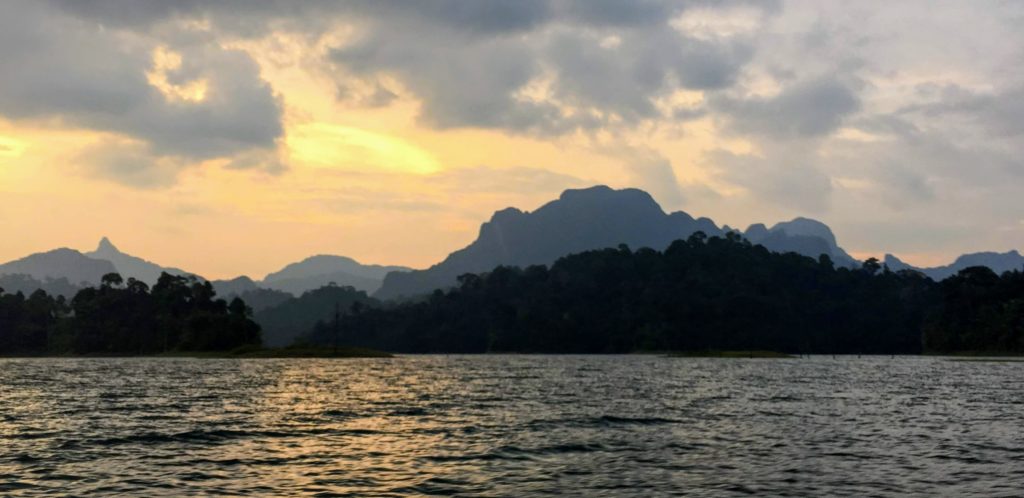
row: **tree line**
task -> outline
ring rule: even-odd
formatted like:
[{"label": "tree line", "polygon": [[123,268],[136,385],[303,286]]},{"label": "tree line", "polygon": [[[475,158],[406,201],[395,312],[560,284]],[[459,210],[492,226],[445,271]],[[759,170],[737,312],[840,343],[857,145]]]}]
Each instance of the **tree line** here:
[{"label": "tree line", "polygon": [[1024,272],[1014,271],[998,275],[986,267],[971,267],[938,283],[915,271],[892,271],[872,258],[857,268],[838,267],[828,258],[774,253],[735,234],[709,238],[699,232],[660,251],[620,247],[565,256],[550,266],[499,267],[487,273],[461,275],[456,287],[404,303],[383,303],[349,287],[328,286],[271,306],[254,316],[243,299],[218,300],[210,282],[164,273],[151,289],[143,282],[109,273],[98,287],[81,288],[70,300],[38,290],[29,294],[0,291],[0,354],[151,354],[172,351],[222,351],[261,343],[261,322],[272,344],[281,345],[300,334],[299,341],[329,346],[354,346],[409,353],[621,353],[643,351],[769,350],[792,353],[898,354],[963,352],[1024,353]]},{"label": "tree line", "polygon": [[217,298],[211,284],[192,277],[174,276],[164,272],[152,289],[143,282],[130,278],[126,281],[117,273],[104,275],[99,286],[81,289],[69,300],[61,295],[55,297],[40,288],[26,297],[22,292],[7,293],[0,288],[0,354],[152,354],[173,351],[224,351],[247,345],[260,345],[260,327],[251,318],[251,311],[241,299],[234,299],[230,302]]},{"label": "tree line", "polygon": [[551,266],[499,267],[488,273],[463,275],[454,289],[436,292],[417,302],[374,307],[362,303],[314,326],[306,339],[321,344],[343,344],[402,352],[474,353],[491,352],[586,353],[620,353],[646,351],[769,350],[793,353],[903,354],[959,351],[1024,352],[1024,275],[1015,271],[1000,276],[985,268],[971,268],[938,284],[915,270],[893,272],[872,258],[856,269],[835,266],[827,255],[816,259],[792,253],[776,254],[733,233],[711,239],[699,232],[686,240],[678,240],[665,250],[619,248],[590,251],[561,258]]}]

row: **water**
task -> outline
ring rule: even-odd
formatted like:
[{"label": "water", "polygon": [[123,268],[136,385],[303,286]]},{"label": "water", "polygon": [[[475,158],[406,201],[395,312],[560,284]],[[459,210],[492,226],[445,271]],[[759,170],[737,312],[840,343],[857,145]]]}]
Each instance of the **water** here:
[{"label": "water", "polygon": [[130,496],[237,495],[405,496],[414,495],[519,496],[795,495],[799,496],[1020,495],[1024,476],[1024,363],[955,362],[936,358],[676,359],[647,356],[424,356],[357,360],[25,359],[0,360],[0,496],[122,494]]}]

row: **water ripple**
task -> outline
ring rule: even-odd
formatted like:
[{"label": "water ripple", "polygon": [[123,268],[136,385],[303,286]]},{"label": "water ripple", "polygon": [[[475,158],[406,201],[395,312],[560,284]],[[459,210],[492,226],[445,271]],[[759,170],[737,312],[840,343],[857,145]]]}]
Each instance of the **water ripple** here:
[{"label": "water ripple", "polygon": [[937,358],[810,358],[786,360],[667,358],[647,356],[428,356],[360,360],[0,359],[0,496],[128,495],[403,496],[414,495],[503,496],[573,495],[578,496],[819,496],[1014,496],[1024,480],[1024,364],[952,362]]}]

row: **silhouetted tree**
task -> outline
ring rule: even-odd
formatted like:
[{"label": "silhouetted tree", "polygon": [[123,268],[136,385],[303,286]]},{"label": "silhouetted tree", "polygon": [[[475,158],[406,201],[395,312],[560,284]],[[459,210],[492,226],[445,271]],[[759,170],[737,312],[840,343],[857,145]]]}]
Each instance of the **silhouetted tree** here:
[{"label": "silhouetted tree", "polygon": [[[861,270],[837,269],[827,255],[816,260],[795,254],[777,254],[749,243],[737,234],[709,238],[699,231],[659,252],[645,247],[634,251],[625,246],[567,256],[548,266],[521,268],[499,267],[485,274],[460,276],[458,287],[447,292],[436,290],[424,300],[347,314],[341,319],[346,344],[404,352],[484,352],[491,351],[608,353],[644,350],[772,349],[790,352],[911,353],[922,351],[922,322],[935,305],[936,285],[916,272],[881,272],[877,260],[868,260]],[[315,326],[307,338],[313,342],[330,343],[327,326]]]},{"label": "silhouetted tree", "polygon": [[152,290],[143,282],[130,278],[126,283],[119,274],[111,273],[103,276],[99,287],[89,287],[78,291],[69,303],[61,296],[55,299],[41,289],[26,299],[20,292],[12,295],[0,292],[0,353],[17,354],[66,353],[140,354],[176,350],[224,350],[260,343],[260,328],[251,318],[251,312],[242,300],[236,299],[230,305],[216,298],[211,285],[191,277],[176,277],[164,273]]}]

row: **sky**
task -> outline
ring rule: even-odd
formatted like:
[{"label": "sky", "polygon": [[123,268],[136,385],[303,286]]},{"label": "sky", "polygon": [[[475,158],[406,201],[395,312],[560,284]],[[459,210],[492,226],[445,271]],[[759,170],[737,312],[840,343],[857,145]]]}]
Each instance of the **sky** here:
[{"label": "sky", "polygon": [[829,223],[844,248],[861,258],[891,253],[919,266],[947,263],[963,252],[1024,248],[1024,29],[1024,3],[1007,1],[763,1],[465,0],[369,1],[179,0],[4,0],[0,10],[0,262],[61,246],[90,251],[104,235],[126,252],[217,279],[245,274],[257,277],[313,254],[341,254],[365,262],[426,267],[470,242],[493,211],[510,206],[532,211],[565,189],[601,184],[645,189],[668,211],[681,210],[738,228],[808,216]]}]

